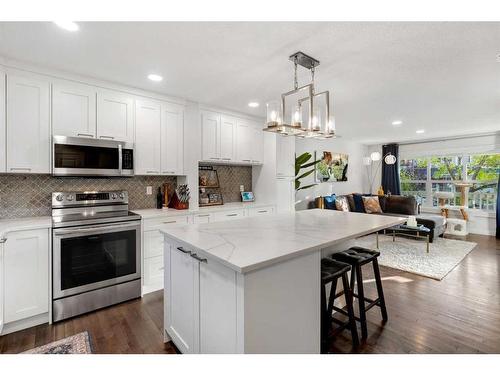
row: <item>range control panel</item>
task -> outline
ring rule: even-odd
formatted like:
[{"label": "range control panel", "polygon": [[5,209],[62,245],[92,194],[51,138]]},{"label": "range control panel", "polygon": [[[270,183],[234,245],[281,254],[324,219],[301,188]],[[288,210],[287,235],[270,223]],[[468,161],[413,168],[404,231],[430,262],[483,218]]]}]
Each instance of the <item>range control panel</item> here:
[{"label": "range control panel", "polygon": [[99,192],[95,191],[93,192],[56,192],[52,193],[52,206],[53,208],[69,206],[87,206],[109,204],[128,204],[128,195],[127,191],[111,191]]}]

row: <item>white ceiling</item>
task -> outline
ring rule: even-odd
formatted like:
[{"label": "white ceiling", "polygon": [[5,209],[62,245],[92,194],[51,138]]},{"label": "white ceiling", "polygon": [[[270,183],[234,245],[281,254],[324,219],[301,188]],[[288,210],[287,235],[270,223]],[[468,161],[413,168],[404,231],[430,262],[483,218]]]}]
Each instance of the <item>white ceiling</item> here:
[{"label": "white ceiling", "polygon": [[[496,131],[500,130],[500,62],[496,62],[500,49],[500,23],[259,23],[176,23],[168,22],[134,23],[123,22],[79,23],[80,30],[72,34],[50,23],[4,22],[0,24],[0,54],[5,57],[197,101],[251,114],[264,115],[265,102],[292,88],[292,64],[288,60],[289,55],[300,49],[322,61],[316,72],[317,90],[328,89],[332,91],[338,133],[348,139],[357,139],[366,143],[401,141]],[[163,83],[153,83],[145,77],[152,72],[164,75]],[[260,108],[253,109],[246,106],[249,101],[261,102]],[[403,120],[403,126],[396,128],[390,124],[395,120]],[[416,129],[426,129],[424,134],[415,134]]]}]

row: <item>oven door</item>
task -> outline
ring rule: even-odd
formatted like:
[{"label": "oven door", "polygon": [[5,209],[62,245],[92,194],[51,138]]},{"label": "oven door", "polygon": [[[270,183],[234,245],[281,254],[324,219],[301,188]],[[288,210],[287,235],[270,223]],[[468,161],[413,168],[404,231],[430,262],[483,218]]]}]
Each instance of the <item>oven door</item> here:
[{"label": "oven door", "polygon": [[74,137],[53,136],[53,163],[52,174],[56,176],[133,176],[133,144],[122,142],[108,140],[86,139]]},{"label": "oven door", "polygon": [[95,225],[82,227],[53,229],[53,299],[65,297],[136,279],[141,279],[140,260],[141,236],[140,221],[136,221],[132,223],[117,223],[105,225]]}]

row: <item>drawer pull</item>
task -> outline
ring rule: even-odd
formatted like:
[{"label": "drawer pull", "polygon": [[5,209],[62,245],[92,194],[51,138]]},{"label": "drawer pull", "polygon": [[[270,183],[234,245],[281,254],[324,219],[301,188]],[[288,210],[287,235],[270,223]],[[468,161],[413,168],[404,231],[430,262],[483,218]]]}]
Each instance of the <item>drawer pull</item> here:
[{"label": "drawer pull", "polygon": [[231,160],[231,158],[222,158],[222,160]]},{"label": "drawer pull", "polygon": [[238,216],[238,214],[234,213],[232,214],[228,214],[225,216],[231,217]]},{"label": "drawer pull", "polygon": [[251,160],[249,159],[242,159],[242,161],[247,162],[251,162]]},{"label": "drawer pull", "polygon": [[259,210],[258,213],[266,213],[269,211],[265,210]]},{"label": "drawer pull", "polygon": [[178,222],[174,220],[175,221],[171,221],[163,222],[163,224],[170,224]]},{"label": "drawer pull", "polygon": [[198,254],[191,254],[191,258],[192,257],[200,262],[207,263],[207,259],[205,258],[201,258],[198,256],[196,255]]},{"label": "drawer pull", "polygon": [[10,170],[13,171],[31,171],[31,168],[15,167],[11,167]]},{"label": "drawer pull", "polygon": [[206,214],[202,215],[197,215],[197,217],[208,217],[211,215],[209,214]]},{"label": "drawer pull", "polygon": [[90,134],[82,133],[77,133],[77,136],[83,137],[87,137],[94,138],[94,135]]},{"label": "drawer pull", "polygon": [[7,238],[0,238],[0,243],[5,243],[7,240]]},{"label": "drawer pull", "polygon": [[186,250],[182,247],[177,247],[178,250],[186,254],[191,254],[191,251],[187,250]]},{"label": "drawer pull", "polygon": [[147,174],[159,174],[159,172],[157,171],[146,171]]},{"label": "drawer pull", "polygon": [[105,139],[109,139],[114,140],[114,137],[112,136],[101,136],[98,138]]}]

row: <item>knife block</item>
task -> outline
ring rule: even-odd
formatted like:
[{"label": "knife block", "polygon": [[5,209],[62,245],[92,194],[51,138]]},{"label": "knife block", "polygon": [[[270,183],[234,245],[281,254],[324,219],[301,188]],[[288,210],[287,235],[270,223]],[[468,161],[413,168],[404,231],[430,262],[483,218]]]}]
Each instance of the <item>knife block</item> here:
[{"label": "knife block", "polygon": [[172,197],[170,201],[169,207],[172,208],[180,210],[189,209],[189,202],[181,202],[178,197],[176,192],[174,192]]}]

